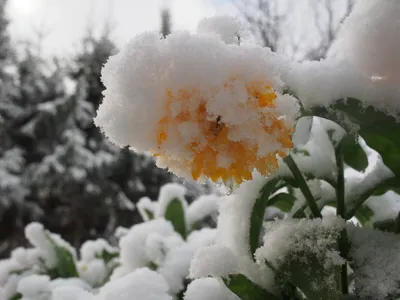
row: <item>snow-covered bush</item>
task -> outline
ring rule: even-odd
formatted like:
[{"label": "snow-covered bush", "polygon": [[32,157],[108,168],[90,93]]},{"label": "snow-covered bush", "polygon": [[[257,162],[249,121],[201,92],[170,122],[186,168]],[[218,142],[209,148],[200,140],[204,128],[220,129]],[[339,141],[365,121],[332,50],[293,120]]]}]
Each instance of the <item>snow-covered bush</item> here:
[{"label": "snow-covered bush", "polygon": [[[225,184],[231,188],[229,195],[221,199],[215,242],[198,249],[190,267],[190,283],[185,294],[185,300],[214,299],[395,299],[400,298],[399,247],[400,219],[396,200],[385,201],[388,191],[399,189],[400,163],[400,103],[399,99],[400,1],[363,0],[356,3],[353,12],[343,24],[336,45],[335,56],[319,62],[294,62],[244,40],[237,22],[220,17],[202,23],[197,33],[176,32],[164,38],[150,32],[138,35],[117,54],[111,57],[103,69],[102,77],[106,90],[95,121],[112,142],[122,147],[128,145],[136,152],[148,152],[156,157],[158,165],[188,179],[201,180],[205,178]],[[148,239],[146,243],[156,244],[162,239],[169,240],[163,244],[180,244],[172,230],[155,223],[159,235]],[[147,266],[151,268],[158,259],[166,257],[163,251],[152,251]],[[187,220],[173,226],[184,238],[187,231]],[[143,202],[142,209],[149,217],[158,215],[152,206]],[[133,260],[127,258],[122,274],[139,265]],[[149,229],[143,228],[140,236],[146,235]],[[157,211],[166,211],[162,204]]]},{"label": "snow-covered bush", "polygon": [[188,279],[190,263],[196,250],[215,243],[216,229],[207,227],[206,218],[215,218],[218,210],[219,197],[211,194],[199,197],[189,205],[185,199],[186,190],[184,186],[174,183],[163,185],[157,201],[152,201],[148,198],[142,198],[138,205],[139,210],[145,222],[126,228],[119,228],[116,233],[120,241],[117,247],[102,239],[85,241],[78,252],[58,235],[49,232],[40,223],[32,223],[26,227],[25,234],[32,248],[18,248],[13,251],[10,258],[0,261],[0,299],[9,300],[23,299],[28,300],[107,299],[117,300],[132,299],[171,299],[176,296],[181,298],[190,280]]}]

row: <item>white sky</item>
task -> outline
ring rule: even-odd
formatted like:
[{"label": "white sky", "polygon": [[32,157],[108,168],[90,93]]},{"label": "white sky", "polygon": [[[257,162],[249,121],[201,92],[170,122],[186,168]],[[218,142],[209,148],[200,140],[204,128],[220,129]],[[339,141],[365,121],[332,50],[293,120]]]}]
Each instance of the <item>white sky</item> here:
[{"label": "white sky", "polygon": [[35,37],[40,30],[45,36],[42,46],[44,54],[65,54],[72,53],[76,47],[80,44],[80,40],[85,33],[90,23],[101,27],[108,19],[114,26],[112,36],[119,46],[138,33],[148,30],[159,30],[160,24],[160,8],[167,3],[171,9],[173,29],[195,29],[199,20],[204,17],[219,14],[237,14],[236,8],[228,0],[8,0],[8,14],[11,19],[10,30],[11,35],[16,41]]}]

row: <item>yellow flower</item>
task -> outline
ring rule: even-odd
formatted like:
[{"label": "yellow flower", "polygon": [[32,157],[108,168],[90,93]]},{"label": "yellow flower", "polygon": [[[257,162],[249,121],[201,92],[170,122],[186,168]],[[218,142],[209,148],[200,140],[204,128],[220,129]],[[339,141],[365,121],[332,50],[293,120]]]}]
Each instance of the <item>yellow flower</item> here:
[{"label": "yellow flower", "polygon": [[[245,180],[251,179],[254,169],[265,175],[269,175],[277,170],[278,166],[277,156],[285,157],[287,150],[293,147],[291,136],[293,130],[276,111],[276,101],[279,95],[268,82],[262,80],[252,81],[245,83],[245,89],[247,98],[233,105],[250,110],[257,120],[252,119],[252,123],[256,124],[258,137],[257,141],[250,136],[239,140],[230,136],[240,125],[225,121],[224,114],[211,118],[216,114],[207,106],[209,98],[223,92],[234,92],[237,85],[243,84],[239,77],[233,76],[220,85],[213,87],[211,91],[204,96],[198,87],[187,87],[175,90],[169,89],[165,90],[165,112],[163,116],[158,122],[158,131],[156,137],[158,148],[151,151],[154,155],[165,161],[171,161],[190,172],[193,179],[197,180],[202,177],[207,177],[214,181],[221,180],[225,181],[232,180],[239,184]],[[200,132],[198,140],[189,139],[187,140],[181,139],[188,154],[184,157],[174,157],[169,150],[171,146],[165,146],[171,137],[169,132],[176,133],[175,129],[186,122],[197,126]],[[266,153],[261,152],[259,141],[264,137],[267,142],[273,140],[276,150]],[[226,163],[221,163],[222,158]]]}]

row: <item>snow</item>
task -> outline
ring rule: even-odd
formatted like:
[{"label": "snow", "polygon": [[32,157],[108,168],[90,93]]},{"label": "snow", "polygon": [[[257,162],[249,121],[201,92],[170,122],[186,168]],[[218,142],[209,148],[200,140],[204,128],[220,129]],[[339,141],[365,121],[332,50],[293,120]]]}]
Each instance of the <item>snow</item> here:
[{"label": "snow", "polygon": [[316,256],[320,262],[324,263],[331,262],[327,265],[340,265],[344,263],[337,250],[334,251],[338,236],[345,225],[345,221],[335,216],[328,216],[322,219],[288,219],[272,222],[268,222],[264,225],[266,231],[264,237],[263,246],[257,249],[255,256],[260,262],[266,261],[277,268],[288,260],[300,260],[304,254],[312,254]]},{"label": "snow", "polygon": [[[236,270],[238,273],[243,274],[253,281],[266,289],[271,290],[274,283],[274,274],[264,264],[260,265],[253,261],[253,255],[250,251],[249,246],[249,230],[251,213],[255,202],[259,195],[261,189],[268,180],[259,174],[255,173],[252,180],[244,183],[230,195],[222,198],[221,197],[217,230],[216,248],[211,248],[211,250],[200,250],[196,254],[195,259],[190,271],[193,276],[199,276],[207,273],[207,266],[209,266],[211,272],[225,274]],[[236,262],[231,270],[227,269],[226,261],[231,260],[234,256]],[[220,260],[221,256],[216,249],[224,249],[222,253],[228,253],[226,259]],[[211,261],[213,266],[205,265],[206,261]]]},{"label": "snow", "polygon": [[136,206],[141,216],[144,221],[148,221],[151,220],[149,213],[151,213],[154,219],[155,213],[157,210],[157,202],[155,202],[151,201],[151,199],[147,197],[142,197],[138,202]]},{"label": "snow", "polygon": [[196,250],[206,247],[215,243],[216,233],[215,229],[204,228],[204,229],[192,232],[188,237],[187,243],[181,245],[172,249],[166,254],[165,259],[158,271],[166,280],[169,286],[169,292],[173,294],[178,294],[184,287],[184,280],[188,278],[190,265],[193,257]]},{"label": "snow", "polygon": [[351,67],[358,69],[366,76],[371,77],[380,77],[384,81],[395,82],[400,83],[400,61],[398,57],[400,50],[400,24],[399,20],[400,10],[400,3],[395,0],[388,0],[384,1],[374,0],[363,0],[356,3],[351,14],[344,22],[339,33],[336,43],[336,55],[345,58],[351,65]]},{"label": "snow", "polygon": [[[171,242],[176,243],[183,243],[181,237],[175,232],[171,223],[163,219],[158,219],[133,226],[127,234],[122,237],[119,243],[120,249],[120,254],[121,266],[116,269],[111,277],[119,277],[128,273],[138,268],[147,267],[152,262],[150,257],[154,257],[154,252],[163,253],[164,243],[158,244],[151,241],[158,237],[168,242],[169,237]],[[149,248],[146,248],[146,244]]]},{"label": "snow", "polygon": [[374,224],[375,222],[382,221],[390,219],[395,219],[400,211],[400,195],[392,191],[389,191],[384,194],[380,196],[372,196],[363,203],[373,211],[373,215],[367,224],[365,224],[366,226]]},{"label": "snow", "polygon": [[230,275],[236,274],[240,273],[239,268],[236,262],[237,258],[233,252],[227,247],[222,245],[217,244],[211,246],[200,248],[196,253],[192,261],[190,268],[190,277],[195,279],[198,278],[211,276],[214,277],[221,277],[226,278]]},{"label": "snow", "polygon": [[58,246],[62,247],[70,251],[74,258],[76,256],[76,252],[74,248],[65,241],[58,235],[49,233],[44,229],[43,225],[39,223],[33,222],[26,226],[25,231],[25,235],[29,242],[39,250],[41,257],[44,261],[47,267],[51,269],[57,265],[58,260],[54,249],[54,245],[51,243],[50,238]]},{"label": "snow", "polygon": [[101,289],[99,294],[95,300],[129,300],[133,299],[150,300],[172,300],[172,297],[168,293],[168,285],[162,276],[159,274],[146,268],[141,268],[123,277],[117,279],[108,283]]},{"label": "snow", "polygon": [[239,300],[240,298],[229,290],[222,281],[215,278],[202,278],[194,281],[190,283],[184,297],[185,300],[205,300],[203,299],[212,300]]},{"label": "snow", "polygon": [[[334,155],[334,148],[330,138],[326,129],[328,121],[318,118],[314,118],[312,122],[312,126],[310,131],[308,140],[302,144],[296,145],[296,152],[291,153],[292,156],[302,173],[311,175],[318,178],[330,177],[331,179],[336,177],[336,163]],[[292,173],[284,162],[280,160],[279,170],[277,172],[277,176],[286,176],[293,177]]]},{"label": "snow", "polygon": [[400,62],[398,55],[400,48],[399,36],[400,26],[398,18],[400,11],[400,3],[395,0],[380,1],[376,0],[357,1],[353,11],[342,25],[336,41],[331,50],[330,56],[324,61],[305,62],[292,64],[287,68],[283,77],[284,82],[294,91],[306,109],[314,105],[323,105],[328,106],[337,100],[351,97],[361,100],[366,105],[371,105],[386,112],[387,114],[397,116],[400,108],[400,103],[397,96],[400,91],[399,85],[400,79]]},{"label": "snow", "polygon": [[49,296],[50,292],[49,288],[50,280],[49,276],[43,275],[31,275],[31,276],[24,278],[20,281],[18,285],[17,292],[21,293],[25,298],[30,299],[45,299]]},{"label": "snow", "polygon": [[[186,218],[187,212],[186,214],[187,208],[187,203],[185,199],[186,189],[184,186],[176,183],[169,183],[162,186],[159,193],[157,209],[156,213],[156,217],[164,217],[166,212],[167,208],[172,201],[177,200],[180,202],[184,210],[184,215]],[[187,220],[184,221],[187,223]]]},{"label": "snow", "polygon": [[201,196],[191,203],[188,208],[187,213],[187,217],[190,228],[196,223],[204,219],[209,216],[213,216],[217,215],[220,197],[214,194],[205,195]]},{"label": "snow", "polygon": [[352,243],[351,251],[349,255],[353,259],[355,266],[354,270],[355,282],[355,288],[356,292],[361,298],[376,299],[384,299],[391,295],[399,295],[400,289],[398,284],[400,280],[399,272],[400,264],[399,254],[400,248],[400,242],[398,236],[392,233],[385,233],[380,231],[357,227],[348,224],[347,228],[349,237]]},{"label": "snow", "polygon": [[221,16],[216,16],[203,19],[199,22],[197,31],[200,33],[214,33],[218,34],[221,40],[228,44],[242,44],[249,40],[254,43],[254,39],[251,35],[249,28],[247,28],[239,18],[225,15]]}]

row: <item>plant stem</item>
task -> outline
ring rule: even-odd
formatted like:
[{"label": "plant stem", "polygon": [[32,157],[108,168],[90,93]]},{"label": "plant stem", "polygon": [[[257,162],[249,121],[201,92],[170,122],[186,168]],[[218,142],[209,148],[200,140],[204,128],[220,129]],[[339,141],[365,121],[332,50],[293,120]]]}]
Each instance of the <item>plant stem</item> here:
[{"label": "plant stem", "polygon": [[342,146],[340,143],[335,151],[336,160],[337,172],[336,188],[337,208],[337,215],[345,219],[346,215],[345,200],[345,188],[344,171],[343,154],[342,150]]},{"label": "plant stem", "polygon": [[395,220],[395,233],[398,234],[400,233],[400,212],[399,212]]},{"label": "plant stem", "polygon": [[[338,216],[344,219],[346,218],[345,195],[344,165],[343,158],[343,144],[342,142],[335,148],[335,154],[337,170],[337,183],[336,187],[337,213]],[[349,243],[346,228],[344,228],[340,235],[338,239],[338,245],[340,254],[346,261],[349,249]],[[341,266],[341,285],[340,283],[342,294],[346,295],[349,292],[348,287],[348,281],[347,262]]]},{"label": "plant stem", "polygon": [[286,163],[293,175],[299,185],[299,187],[307,202],[314,217],[318,218],[322,218],[322,216],[317,204],[307,184],[305,179],[297,165],[291,155],[288,155],[284,160],[285,164]]}]

